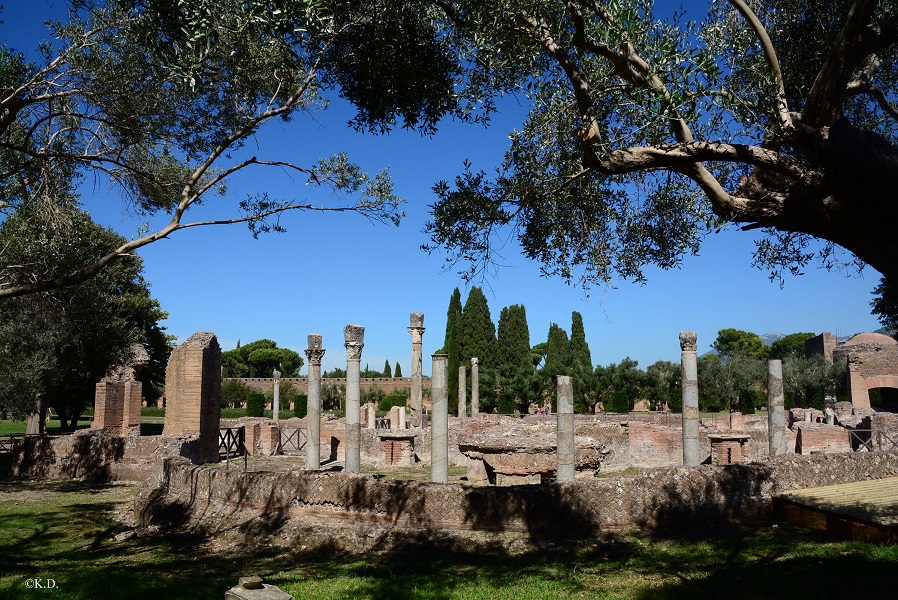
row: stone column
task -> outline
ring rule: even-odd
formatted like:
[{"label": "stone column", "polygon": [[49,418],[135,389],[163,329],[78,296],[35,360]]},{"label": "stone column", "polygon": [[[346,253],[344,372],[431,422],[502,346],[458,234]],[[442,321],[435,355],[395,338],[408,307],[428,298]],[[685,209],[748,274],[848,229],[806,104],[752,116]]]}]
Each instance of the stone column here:
[{"label": "stone column", "polygon": [[345,346],[347,359],[345,419],[346,423],[345,444],[345,471],[351,473],[360,473],[360,363],[362,351],[364,344],[364,327],[357,325],[347,325],[344,329]]},{"label": "stone column", "polygon": [[573,407],[573,393],[571,377],[567,376],[557,376],[557,409],[556,413],[557,425],[557,462],[556,479],[558,483],[573,482],[575,478],[575,453]]},{"label": "stone column", "polygon": [[280,380],[281,372],[274,370],[273,373],[273,401],[272,405],[273,415],[273,419],[277,424],[279,421],[280,397]]},{"label": "stone column", "polygon": [[447,375],[448,361],[448,354],[433,354],[432,361],[431,399],[432,404],[431,415],[431,481],[439,483],[448,483],[448,379]]},{"label": "stone column", "polygon": [[474,357],[471,358],[472,372],[471,377],[472,383],[471,406],[471,415],[475,416],[479,414],[479,358]]},{"label": "stone column", "polygon": [[463,365],[459,366],[458,379],[458,417],[463,419],[466,415],[466,367]]},{"label": "stone column", "polygon": [[406,410],[404,406],[400,406],[398,413],[398,429],[407,429]]},{"label": "stone column", "polygon": [[767,399],[768,417],[768,431],[769,453],[771,457],[780,455],[785,453],[787,443],[785,435],[784,389],[781,360],[768,360],[768,369]]},{"label": "stone column", "polygon": [[682,388],[682,418],[683,458],[685,466],[695,466],[701,463],[699,432],[698,386],[697,375],[697,336],[695,332],[680,332],[679,337],[681,348]]},{"label": "stone column", "polygon": [[412,427],[423,427],[422,410],[423,410],[422,397],[423,376],[422,371],[422,340],[425,329],[423,313],[413,311],[410,315],[410,324],[408,330],[412,338],[412,358],[411,387],[409,405],[411,412]]},{"label": "stone column", "polygon": [[367,410],[367,429],[376,429],[376,406],[374,402],[369,402]]},{"label": "stone column", "polygon": [[318,469],[320,465],[320,425],[321,403],[321,361],[326,351],[322,347],[322,334],[308,334],[308,347],[305,351],[309,364],[307,399],[307,417],[306,469]]}]

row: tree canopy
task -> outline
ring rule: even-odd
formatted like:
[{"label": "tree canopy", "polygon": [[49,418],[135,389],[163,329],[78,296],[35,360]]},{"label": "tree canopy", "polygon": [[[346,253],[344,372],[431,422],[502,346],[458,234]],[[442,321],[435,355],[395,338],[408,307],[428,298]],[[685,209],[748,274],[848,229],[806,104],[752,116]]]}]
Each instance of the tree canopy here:
[{"label": "tree canopy", "polygon": [[[170,220],[158,230],[148,229],[112,248],[35,280],[15,280],[5,264],[0,270],[0,299],[73,284],[94,277],[103,268],[145,246],[181,230],[202,225],[244,222],[254,234],[285,229],[278,218],[285,210],[354,211],[371,220],[398,224],[402,214],[387,171],[368,176],[343,153],[307,165],[291,163],[289,157],[255,155],[246,145],[263,126],[326,108],[328,93],[336,93],[352,102],[358,111],[351,124],[361,130],[384,132],[399,125],[432,133],[438,120],[448,114],[468,120],[480,119],[478,93],[466,93],[468,74],[459,68],[450,39],[436,34],[432,10],[423,2],[316,0],[276,0],[269,2],[230,0],[189,0],[150,2],[131,0],[72,0],[67,22],[54,22],[36,60],[0,42],[0,210],[11,215],[27,206],[53,178],[70,179],[88,175],[110,183],[128,209],[140,215],[166,214]],[[229,197],[227,183],[240,172],[278,170],[305,180],[312,191],[309,198],[271,198],[264,191],[241,200]],[[213,206],[211,219],[190,221],[191,208],[201,203]]]},{"label": "tree canopy", "polygon": [[279,370],[283,377],[298,377],[300,369],[304,363],[303,358],[295,351],[285,348],[278,348],[276,342],[266,339],[261,339],[222,353],[222,363],[224,376],[240,378],[251,377],[273,377],[273,370]]},{"label": "tree canopy", "polygon": [[[144,379],[147,398],[152,395],[151,386],[159,386],[171,347],[171,339],[159,323],[168,316],[150,295],[148,283],[141,277],[142,263],[138,257],[127,257],[89,281],[73,286],[0,301],[0,406],[17,418],[33,412],[36,397],[41,397],[60,417],[62,426],[73,426],[78,416],[93,401],[96,384],[111,368],[128,364],[134,343],[143,344],[150,356],[151,372]],[[77,209],[71,198],[64,201],[33,202],[0,224],[0,256],[14,282],[31,280],[77,264],[87,256],[107,252],[123,243],[121,236],[94,223],[87,214]]]},{"label": "tree canopy", "polygon": [[535,2],[508,0],[484,3],[463,1],[441,2],[451,36],[463,40],[465,64],[490,66],[484,85],[528,97],[531,108],[526,123],[514,133],[502,166],[492,176],[470,165],[452,182],[439,182],[428,228],[433,247],[443,247],[475,272],[491,259],[493,247],[515,234],[525,256],[539,262],[544,273],[585,285],[621,278],[644,281],[644,266],[677,267],[685,255],[697,253],[703,236],[731,224],[762,232],[753,260],[775,278],[800,271],[818,259],[827,267],[869,263],[889,280],[898,280],[898,247],[891,241],[898,208],[893,200],[898,184],[898,111],[896,107],[898,4],[876,0],[734,0],[709,2],[707,14],[689,22],[680,11],[664,17],[653,0],[622,2],[588,0]]}]

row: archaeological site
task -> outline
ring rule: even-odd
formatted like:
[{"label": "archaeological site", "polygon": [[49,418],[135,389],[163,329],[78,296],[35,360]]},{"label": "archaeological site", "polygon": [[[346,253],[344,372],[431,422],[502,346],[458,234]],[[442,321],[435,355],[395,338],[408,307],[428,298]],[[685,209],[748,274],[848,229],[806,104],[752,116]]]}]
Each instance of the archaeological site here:
[{"label": "archaeological site", "polygon": [[[410,314],[412,377],[398,381],[410,388],[408,404],[378,415],[374,403],[361,404],[361,387],[377,383],[361,380],[359,367],[365,344],[365,327],[347,324],[341,342],[308,334],[308,377],[291,380],[307,397],[306,417],[281,419],[275,392],[272,418],[220,419],[221,351],[215,334],[198,331],[172,352],[166,374],[166,408],[163,435],[140,436],[138,360],[97,383],[94,427],[64,436],[34,436],[18,439],[13,450],[12,475],[142,481],[135,507],[142,524],[209,532],[235,531],[249,539],[288,541],[302,532],[353,527],[393,530],[479,531],[591,537],[631,527],[649,529],[746,520],[775,513],[806,513],[790,495],[822,486],[870,482],[898,476],[898,415],[871,409],[867,389],[898,385],[898,343],[887,337],[866,333],[839,345],[828,332],[808,341],[808,353],[846,362],[851,401],[832,402],[823,409],[785,409],[781,361],[769,360],[765,412],[700,415],[695,333],[681,332],[682,411],[573,414],[575,390],[570,377],[558,376],[554,410],[520,416],[480,412],[477,358],[449,374],[446,354],[433,354],[430,378],[423,376],[424,314]],[[336,352],[340,342],[346,351],[345,418],[322,411],[321,359],[326,352]],[[895,539],[894,525],[884,522],[828,519],[823,520],[865,535]],[[458,414],[449,414],[449,378],[459,379]],[[429,475],[416,479],[397,475],[422,466]],[[278,390],[274,378],[254,383]],[[465,378],[474,379],[469,393]]]}]

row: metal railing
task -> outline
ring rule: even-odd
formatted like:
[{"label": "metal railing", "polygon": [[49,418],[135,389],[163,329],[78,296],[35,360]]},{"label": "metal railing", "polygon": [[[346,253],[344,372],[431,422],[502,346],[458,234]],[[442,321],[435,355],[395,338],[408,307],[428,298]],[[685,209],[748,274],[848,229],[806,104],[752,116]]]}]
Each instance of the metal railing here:
[{"label": "metal railing", "polygon": [[375,419],[375,429],[391,429],[391,422],[390,418],[386,417],[379,417]]},{"label": "metal railing", "polygon": [[225,454],[226,468],[229,468],[229,463],[231,455],[238,456],[242,455],[244,458],[244,471],[247,467],[247,451],[245,445],[245,427],[224,428],[220,428],[219,433],[219,455]]},{"label": "metal railing", "polygon": [[889,431],[876,429],[852,429],[847,431],[849,432],[849,441],[853,452],[890,451],[898,451],[898,434]]},{"label": "metal railing", "polygon": [[305,430],[300,427],[288,427],[280,426],[279,431],[280,453],[299,453],[304,451],[307,441],[307,436]]}]

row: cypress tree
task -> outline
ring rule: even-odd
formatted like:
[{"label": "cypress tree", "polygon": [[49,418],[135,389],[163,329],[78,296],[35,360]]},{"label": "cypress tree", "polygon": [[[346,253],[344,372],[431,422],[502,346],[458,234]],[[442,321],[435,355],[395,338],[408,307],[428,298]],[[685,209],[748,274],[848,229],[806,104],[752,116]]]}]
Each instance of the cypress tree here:
[{"label": "cypress tree", "polygon": [[480,359],[479,375],[480,387],[480,404],[483,411],[488,411],[496,407],[497,403],[496,390],[497,344],[495,323],[491,319],[487,300],[480,287],[473,287],[470,292],[466,301],[462,312],[463,334],[463,342],[461,350],[461,360],[468,364],[473,356]]},{"label": "cypress tree", "polygon": [[388,358],[385,362],[384,370],[383,375],[386,378],[392,378],[392,372],[390,364]]},{"label": "cypress tree", "polygon": [[525,413],[530,400],[530,387],[533,371],[533,365],[530,349],[530,339],[525,307],[521,305],[514,305],[501,309],[497,336],[498,348],[498,363],[500,390],[500,413],[510,412],[517,409]]},{"label": "cypress tree", "polygon": [[567,332],[555,323],[551,323],[548,334],[545,364],[540,373],[543,389],[552,398],[553,410],[557,409],[556,392],[558,375],[571,375],[570,358],[570,344]]},{"label": "cypress tree", "polygon": [[458,371],[461,364],[461,348],[463,340],[463,331],[461,294],[458,288],[455,288],[451,297],[447,313],[447,321],[444,342],[442,351],[448,355],[447,375],[448,379],[448,405],[450,414],[456,414],[458,402]]},{"label": "cypress tree", "polygon": [[399,363],[397,362],[395,366],[394,372],[393,376],[397,378],[402,377],[401,367]]},{"label": "cypress tree", "polygon": [[576,364],[592,367],[592,363],[590,351],[586,341],[584,328],[581,314],[576,311],[572,311],[572,319],[570,343],[571,360]]}]

